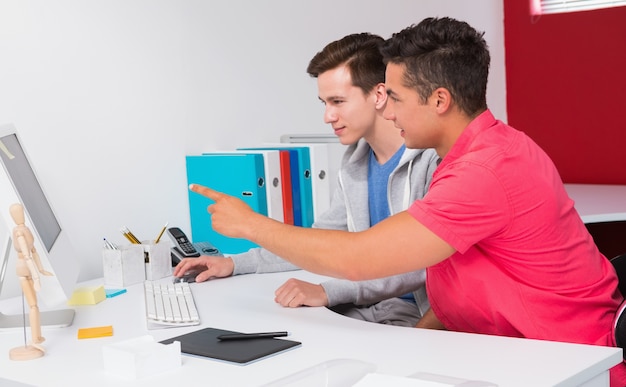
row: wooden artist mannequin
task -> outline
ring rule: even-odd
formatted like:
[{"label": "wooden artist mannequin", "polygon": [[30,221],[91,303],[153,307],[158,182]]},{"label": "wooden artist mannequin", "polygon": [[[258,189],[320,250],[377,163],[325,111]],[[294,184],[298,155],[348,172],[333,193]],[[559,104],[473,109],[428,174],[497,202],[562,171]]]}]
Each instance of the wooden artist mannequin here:
[{"label": "wooden artist mannequin", "polygon": [[25,298],[29,306],[29,322],[31,329],[31,344],[14,348],[10,350],[10,358],[13,360],[29,360],[43,356],[45,352],[42,346],[38,345],[46,339],[41,334],[40,314],[37,302],[37,293],[41,287],[39,274],[48,276],[53,274],[43,270],[39,256],[34,246],[34,239],[30,230],[25,224],[25,218],[22,204],[13,204],[10,208],[10,213],[13,220],[16,225],[12,231],[13,244],[18,256],[16,267],[16,271]]}]

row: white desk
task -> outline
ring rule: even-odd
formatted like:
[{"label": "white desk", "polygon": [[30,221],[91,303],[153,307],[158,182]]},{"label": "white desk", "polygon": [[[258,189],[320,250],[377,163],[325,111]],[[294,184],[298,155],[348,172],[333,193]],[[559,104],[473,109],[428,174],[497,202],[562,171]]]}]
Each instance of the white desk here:
[{"label": "white desk", "polygon": [[[250,386],[261,385],[332,359],[342,358],[355,359],[375,364],[379,373],[403,376],[424,372],[495,383],[501,386],[608,386],[608,369],[622,360],[621,349],[613,348],[417,329],[382,325],[354,320],[334,313],[325,308],[284,308],[273,302],[273,291],[290,277],[316,280],[320,278],[304,271],[240,276],[191,285],[202,320],[203,326],[148,331],[145,327],[143,292],[141,285],[130,286],[127,293],[92,306],[77,307],[74,325],[67,329],[44,329],[46,355],[39,359],[22,362],[8,360],[9,349],[22,344],[21,330],[0,334],[0,377],[38,386],[182,386],[195,384],[218,386]],[[177,371],[129,382],[104,373],[101,350],[103,345],[149,334],[160,340],[198,329],[204,326],[247,332],[287,330],[292,333],[290,339],[303,342],[302,347],[244,366],[234,365],[203,358],[183,356],[183,365]],[[77,328],[114,325],[114,336],[96,339],[76,340]],[[22,306],[18,299],[0,302],[2,312],[18,312]]]},{"label": "white desk", "polygon": [[586,184],[564,184],[569,195],[575,202],[575,207],[585,223],[592,223],[618,221],[626,221],[626,185],[608,185]]}]

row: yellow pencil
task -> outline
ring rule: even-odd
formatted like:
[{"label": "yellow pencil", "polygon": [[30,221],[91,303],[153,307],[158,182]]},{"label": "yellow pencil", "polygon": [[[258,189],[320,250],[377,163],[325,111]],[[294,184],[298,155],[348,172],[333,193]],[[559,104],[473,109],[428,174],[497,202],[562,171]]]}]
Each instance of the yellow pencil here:
[{"label": "yellow pencil", "polygon": [[122,227],[121,232],[131,243],[137,244],[141,244],[141,243],[132,233],[127,227]]},{"label": "yellow pencil", "polygon": [[166,222],[166,223],[161,230],[154,242],[156,245],[159,242],[167,227],[169,222]]}]

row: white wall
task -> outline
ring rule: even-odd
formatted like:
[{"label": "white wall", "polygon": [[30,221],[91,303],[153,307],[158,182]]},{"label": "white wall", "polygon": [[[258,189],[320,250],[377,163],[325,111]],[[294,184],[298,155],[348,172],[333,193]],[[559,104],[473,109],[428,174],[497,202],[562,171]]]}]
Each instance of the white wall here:
[{"label": "white wall", "polygon": [[464,20],[486,33],[493,59],[488,98],[490,107],[499,118],[506,120],[502,0],[341,0],[294,1],[290,0],[245,1],[155,0],[80,0],[46,1],[0,0],[0,123],[15,123],[36,171],[63,226],[67,229],[82,260],[81,281],[101,276],[101,244],[103,236],[119,244],[126,242],[117,230],[126,224],[140,239],[153,239],[166,221],[189,231],[184,155],[217,149],[227,149],[278,140],[282,133],[323,133],[329,129],[322,122],[322,106],[317,100],[316,82],[304,72],[310,58],[328,42],[350,33],[368,31],[386,37],[428,16],[449,16]]}]

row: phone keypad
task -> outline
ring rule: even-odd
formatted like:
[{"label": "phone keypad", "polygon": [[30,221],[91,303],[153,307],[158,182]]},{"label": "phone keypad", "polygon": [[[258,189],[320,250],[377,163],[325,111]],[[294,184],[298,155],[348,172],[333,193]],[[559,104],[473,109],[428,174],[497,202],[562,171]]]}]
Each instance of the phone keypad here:
[{"label": "phone keypad", "polygon": [[184,255],[187,256],[191,256],[195,257],[200,256],[200,254],[189,240],[185,237],[179,237],[177,238],[176,239],[176,243],[179,249],[181,249]]},{"label": "phone keypad", "polygon": [[189,254],[197,253],[196,249],[194,248],[192,244],[188,242],[184,242],[179,244],[184,253]]}]

